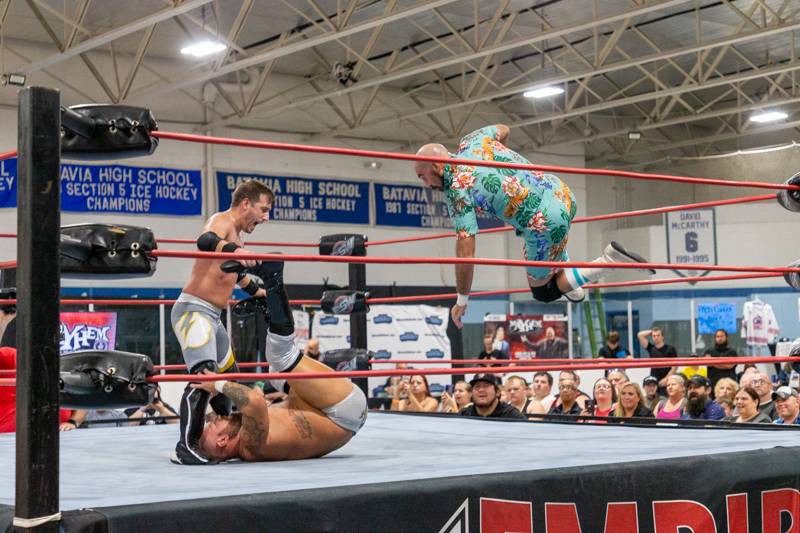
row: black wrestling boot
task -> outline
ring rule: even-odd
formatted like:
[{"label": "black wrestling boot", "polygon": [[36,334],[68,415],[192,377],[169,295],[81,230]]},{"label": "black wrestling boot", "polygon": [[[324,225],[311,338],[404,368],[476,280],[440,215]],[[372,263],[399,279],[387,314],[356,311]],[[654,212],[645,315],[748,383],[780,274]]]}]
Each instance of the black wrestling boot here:
[{"label": "black wrestling boot", "polygon": [[180,405],[180,437],[170,461],[176,464],[189,465],[199,465],[214,464],[215,462],[203,456],[199,451],[199,440],[202,435],[205,422],[205,414],[209,401],[209,394],[202,390],[193,388],[187,384],[183,394]]}]

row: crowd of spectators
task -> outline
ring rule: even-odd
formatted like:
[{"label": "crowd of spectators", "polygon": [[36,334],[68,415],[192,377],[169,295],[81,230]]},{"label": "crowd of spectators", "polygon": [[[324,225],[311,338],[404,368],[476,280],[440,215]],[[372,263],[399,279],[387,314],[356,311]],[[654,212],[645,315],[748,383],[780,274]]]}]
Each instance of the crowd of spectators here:
[{"label": "crowd of spectators", "polygon": [[[530,381],[519,375],[477,374],[470,382],[459,381],[452,388],[448,386],[440,397],[430,393],[428,382],[422,375],[409,378],[394,377],[387,380],[384,392],[392,399],[391,410],[434,412],[486,417],[543,419],[538,415],[580,416],[583,421],[603,423],[602,418],[632,418],[638,422],[680,420],[724,420],[736,423],[761,423],[800,424],[798,391],[782,384],[789,380],[775,382],[753,365],[743,365],[743,371],[737,375],[737,365],[730,364],[681,366],[676,363],[673,367],[651,368],[651,372],[640,384],[632,381],[624,369],[606,370],[605,376],[595,381],[588,393],[581,390],[581,379],[578,372],[567,369],[559,371],[557,384],[551,372],[536,372]],[[637,336],[641,347],[652,358],[677,357],[677,350],[668,343],[663,331],[657,327],[639,332]],[[509,359],[504,329],[498,327],[495,333],[483,337],[484,349],[478,359]],[[632,359],[630,352],[621,346],[619,333],[611,330],[597,356],[605,358]],[[736,357],[736,351],[728,345],[728,335],[723,329],[714,334],[714,346],[705,350],[705,357]],[[784,372],[790,375],[792,368],[786,367]]]}]

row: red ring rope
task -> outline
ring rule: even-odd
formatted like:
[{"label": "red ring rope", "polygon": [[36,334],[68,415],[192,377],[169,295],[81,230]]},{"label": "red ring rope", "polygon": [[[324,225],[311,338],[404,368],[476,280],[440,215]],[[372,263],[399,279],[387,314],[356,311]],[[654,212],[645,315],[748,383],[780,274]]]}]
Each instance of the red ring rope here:
[{"label": "red ring rope", "polygon": [[[155,257],[190,258],[287,262],[317,262],[340,263],[387,264],[468,264],[488,266],[537,267],[548,268],[563,268],[567,267],[584,268],[598,268],[598,263],[586,261],[534,261],[488,258],[386,257],[327,256],[299,254],[263,254],[164,250],[158,249],[149,253]],[[796,267],[725,266],[714,265],[681,264],[661,263],[603,263],[603,268],[674,270],[780,273],[800,272],[800,268]]]},{"label": "red ring rope", "polygon": [[[185,382],[189,376],[192,382],[202,382],[226,380],[250,382],[255,381],[283,379],[325,379],[428,375],[477,374],[477,373],[504,374],[510,373],[510,367],[482,367],[452,368],[363,370],[335,372],[330,371],[299,373],[292,372],[272,373],[233,373],[206,375],[202,374],[178,374],[156,375],[147,378],[147,382]],[[578,363],[569,365],[569,370],[589,370],[623,368],[668,368],[674,366],[675,359],[665,361],[629,360],[625,363],[620,362],[608,363]],[[513,366],[513,372],[520,373],[558,370],[551,365]],[[762,358],[747,358],[752,360],[761,359],[770,362],[799,361],[798,357],[764,357]],[[716,363],[721,364],[743,363],[745,358],[714,358]],[[15,378],[0,378],[0,385],[15,385]]]},{"label": "red ring rope", "polygon": [[749,187],[779,190],[800,190],[800,186],[762,182],[726,180],[646,173],[610,169],[599,169],[545,165],[539,165],[505,162],[422,156],[381,151],[364,150],[345,148],[250,140],[161,131],[152,131],[151,135],[158,138],[189,142],[235,146],[264,149],[294,151],[412,161],[422,161],[460,165],[502,168],[571,174],[600,175],[659,181],[740,187]]},{"label": "red ring rope", "polygon": [[17,156],[19,151],[15,150],[11,150],[13,151],[9,151],[0,153],[0,161],[12,158]]}]

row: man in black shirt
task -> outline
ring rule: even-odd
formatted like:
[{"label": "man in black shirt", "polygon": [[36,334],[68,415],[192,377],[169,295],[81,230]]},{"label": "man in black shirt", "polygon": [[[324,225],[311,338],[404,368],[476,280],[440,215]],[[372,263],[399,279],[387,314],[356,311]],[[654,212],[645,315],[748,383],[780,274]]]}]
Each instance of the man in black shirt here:
[{"label": "man in black shirt", "polygon": [[[651,329],[640,331],[637,335],[639,341],[642,348],[647,350],[650,358],[677,358],[677,353],[674,347],[667,344],[665,342],[662,330],[656,326]],[[677,372],[677,366],[667,368],[663,367],[651,369],[651,374],[659,380],[658,395],[666,396],[666,376]],[[652,336],[652,342],[647,338]]]},{"label": "man in black shirt", "polygon": [[[720,357],[735,357],[738,355],[735,349],[728,346],[728,340],[727,331],[720,329],[715,332],[715,343],[714,347],[706,350],[703,356]],[[736,364],[730,364],[726,365],[708,365],[708,378],[711,383],[712,390],[720,379],[727,377],[736,381]]]},{"label": "man in black shirt", "polygon": [[582,410],[581,406],[578,404],[577,399],[579,391],[578,386],[574,380],[570,379],[559,379],[559,402],[554,404],[547,414],[558,414],[579,415]]},{"label": "man in black shirt", "polygon": [[[483,340],[484,344],[484,350],[479,354],[478,359],[509,359],[508,355],[505,354],[499,350],[493,349],[493,339],[492,335],[485,335]],[[502,364],[492,364],[486,363],[481,366],[502,366]]]},{"label": "man in black shirt", "polygon": [[459,415],[464,416],[494,418],[501,418],[520,419],[525,420],[526,416],[522,414],[519,410],[507,403],[499,400],[500,392],[499,386],[500,386],[499,378],[493,374],[476,374],[470,382],[472,389],[472,404],[460,410]]}]

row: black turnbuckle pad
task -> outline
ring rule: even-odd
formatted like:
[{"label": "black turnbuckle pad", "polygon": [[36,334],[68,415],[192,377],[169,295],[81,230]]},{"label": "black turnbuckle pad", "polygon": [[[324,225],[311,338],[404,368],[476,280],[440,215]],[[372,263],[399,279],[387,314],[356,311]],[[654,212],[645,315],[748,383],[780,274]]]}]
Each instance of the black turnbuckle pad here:
[{"label": "black turnbuckle pad", "polygon": [[110,104],[90,104],[62,108],[61,154],[63,158],[77,160],[113,160],[152,155],[158,145],[158,139],[151,136],[151,132],[158,129],[157,123],[149,109],[131,106]]},{"label": "black turnbuckle pad", "polygon": [[365,370],[371,370],[371,364],[369,361],[373,358],[374,353],[368,350],[359,348],[345,348],[343,349],[329,350],[321,354],[320,361],[336,371]]},{"label": "black turnbuckle pad", "polygon": [[118,409],[146,405],[152,401],[156,385],[146,380],[155,373],[151,359],[147,355],[118,351],[92,351],[76,352],[62,356],[60,360],[60,377],[59,384],[61,407],[84,409]]},{"label": "black turnbuckle pad", "polygon": [[[800,212],[800,190],[781,190],[777,193],[776,197],[779,204],[786,209],[793,212]],[[800,172],[799,172],[788,179],[785,183],[787,185],[791,185],[800,186]]]},{"label": "black turnbuckle pad", "polygon": [[135,275],[151,275],[155,272],[157,259],[149,253],[158,247],[152,229],[126,225],[98,224],[79,224],[61,227],[61,272],[66,273],[93,275],[110,275],[114,274]]},{"label": "black turnbuckle pad", "polygon": [[368,292],[348,290],[336,290],[334,291],[324,291],[320,303],[322,309],[325,313],[332,314],[348,314],[362,312],[367,312],[369,309],[367,303]]},{"label": "black turnbuckle pad", "polygon": [[333,234],[321,237],[319,245],[319,254],[330,256],[366,256],[366,241],[368,240],[365,235],[349,234]]}]

